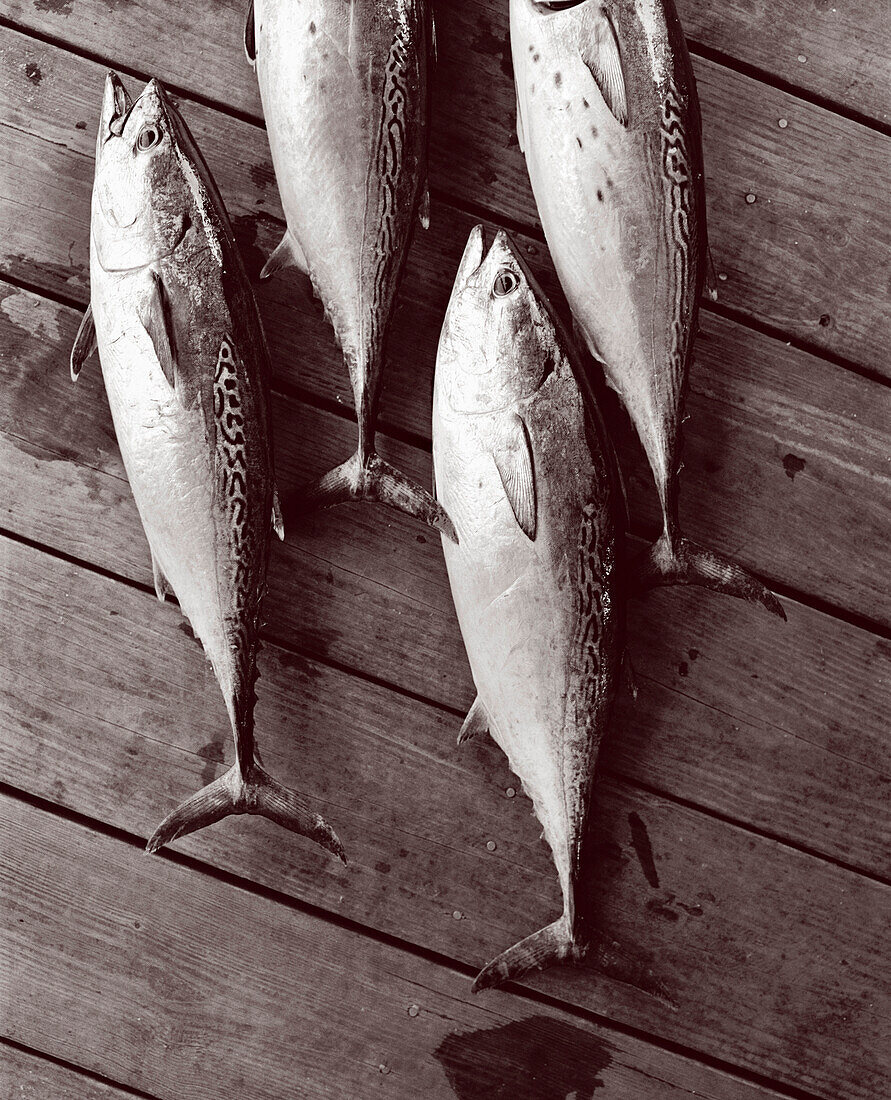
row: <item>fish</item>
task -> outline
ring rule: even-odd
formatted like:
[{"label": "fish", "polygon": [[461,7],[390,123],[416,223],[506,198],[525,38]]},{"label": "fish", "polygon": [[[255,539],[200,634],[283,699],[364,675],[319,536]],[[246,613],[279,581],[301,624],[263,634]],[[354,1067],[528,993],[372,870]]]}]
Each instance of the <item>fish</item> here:
[{"label": "fish", "polygon": [[232,814],[258,814],[309,838],[343,859],[343,845],[327,822],[258,764],[254,715],[261,614],[272,532],[283,535],[275,483],[267,388],[270,366],[258,311],[221,197],[184,121],[158,80],[150,80],[134,103],[116,73],[107,74],[97,143],[90,227],[90,302],[70,356],[71,376],[76,381],[88,356],[97,350],[120,451],[151,554],[155,591],[160,601],[173,592],[210,661],[223,696],[235,741],[236,759],[232,767],[169,814],[148,841],[148,852]]},{"label": "fish", "polygon": [[358,448],[350,458],[289,500],[295,514],[352,500],[379,501],[416,517],[454,537],[451,521],[431,494],[382,459],[375,450],[375,426],[384,361],[385,342],[415,217],[429,225],[429,190],[426,184],[428,85],[434,34],[431,14],[424,0],[300,0],[252,0],[245,28],[245,51],[256,71],[274,168],[288,229],[261,273],[262,278],[291,265],[308,275],[332,325],[349,372],[358,420]]},{"label": "fish", "polygon": [[654,477],[662,513],[662,532],[636,565],[631,586],[639,592],[660,584],[695,584],[761,604],[780,619],[787,617],[773,592],[736,563],[681,536],[678,507],[682,424],[692,349],[708,262],[700,108],[690,59],[673,0],[582,0],[574,3],[510,0],[510,34],[517,102],[517,132],[545,236],[580,339],[619,396],[638,433]]},{"label": "fish", "polygon": [[436,487],[459,533],[458,544],[441,538],[449,581],[477,695],[459,735],[459,742],[488,729],[531,799],[556,865],[564,906],[560,918],[501,953],[478,973],[475,992],[556,964],[585,964],[667,1001],[669,995],[639,952],[613,941],[598,925],[592,910],[592,877],[597,839],[589,825],[598,752],[609,726],[625,656],[624,497],[614,454],[590,386],[553,311],[506,232],[500,229],[487,249],[482,225],[472,229],[459,267],[440,336],[434,381],[433,454]]}]

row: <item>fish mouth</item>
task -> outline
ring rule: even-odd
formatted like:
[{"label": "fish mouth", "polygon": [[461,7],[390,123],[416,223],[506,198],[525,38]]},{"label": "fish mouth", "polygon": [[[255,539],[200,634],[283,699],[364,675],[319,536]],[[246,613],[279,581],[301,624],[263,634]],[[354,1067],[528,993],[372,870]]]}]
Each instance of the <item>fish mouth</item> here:
[{"label": "fish mouth", "polygon": [[484,267],[514,261],[526,275],[528,270],[522,258],[505,230],[500,228],[490,237],[491,232],[482,224],[477,224],[471,231],[456,276],[456,287],[460,290],[466,289],[470,282]]}]

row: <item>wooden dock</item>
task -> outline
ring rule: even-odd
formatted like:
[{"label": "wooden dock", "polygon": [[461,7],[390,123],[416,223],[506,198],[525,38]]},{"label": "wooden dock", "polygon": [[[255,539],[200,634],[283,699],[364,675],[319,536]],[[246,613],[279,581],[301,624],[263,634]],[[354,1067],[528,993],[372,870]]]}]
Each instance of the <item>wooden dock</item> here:
[{"label": "wooden dock", "polygon": [[[888,276],[891,251],[891,20],[873,0],[680,0],[703,105],[710,236],[720,298],[704,307],[689,401],[681,507],[687,534],[735,557],[777,589],[790,621],[699,590],[662,590],[631,609],[638,700],[623,699],[603,763],[596,818],[603,849],[596,883],[604,926],[646,948],[678,1011],[591,973],[554,970],[503,991],[471,995],[471,978],[483,962],[559,913],[558,883],[529,804],[494,743],[454,744],[472,689],[437,538],[400,515],[369,505],[321,513],[273,548],[257,719],[264,761],[330,819],[348,848],[349,866],[260,819],[231,819],[146,859],[144,840],[176,802],[221,772],[233,751],[219,689],[176,605],[155,600],[149,555],[118,453],[97,362],[72,386],[66,359],[89,294],[89,201],[104,70],[114,66],[131,88],[155,74],[173,91],[221,187],[253,278],[284,229],[253,72],[241,56],[241,0],[5,0],[0,19],[0,786],[0,1097],[21,1100],[273,1100],[382,1097],[537,1100],[806,1097],[877,1099],[891,1095],[889,740],[891,701],[891,313]],[[380,450],[426,484],[430,476],[430,389],[440,320],[468,230],[478,220],[512,229],[548,290],[558,295],[515,136],[506,0],[435,0],[440,55],[433,97],[431,230],[416,234],[391,335]],[[348,382],[330,329],[299,275],[256,284],[274,361],[276,453],[282,487],[292,487],[350,455],[355,435]],[[653,534],[657,504],[638,445],[619,424],[635,536]]]}]

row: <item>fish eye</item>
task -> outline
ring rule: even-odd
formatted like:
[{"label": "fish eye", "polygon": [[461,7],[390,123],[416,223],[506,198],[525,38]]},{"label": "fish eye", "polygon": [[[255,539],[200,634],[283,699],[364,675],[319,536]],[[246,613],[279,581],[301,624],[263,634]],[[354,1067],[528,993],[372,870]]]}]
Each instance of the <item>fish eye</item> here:
[{"label": "fish eye", "polygon": [[493,293],[498,297],[505,297],[512,293],[519,286],[519,281],[515,274],[510,269],[504,269],[497,274],[493,284]]},{"label": "fish eye", "polygon": [[136,142],[136,148],[141,151],[146,151],[154,147],[160,142],[162,134],[159,128],[155,124],[148,123],[143,127],[138,136]]}]

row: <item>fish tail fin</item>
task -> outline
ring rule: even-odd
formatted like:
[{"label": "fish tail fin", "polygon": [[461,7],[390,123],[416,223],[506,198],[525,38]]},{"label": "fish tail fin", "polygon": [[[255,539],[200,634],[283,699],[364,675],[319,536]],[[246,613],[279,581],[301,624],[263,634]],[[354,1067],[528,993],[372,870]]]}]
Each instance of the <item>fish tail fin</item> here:
[{"label": "fish tail fin", "polygon": [[263,816],[314,841],[346,862],[342,844],[333,830],[321,816],[308,809],[295,793],[272,778],[255,762],[245,775],[238,764],[179,805],[161,824],[148,841],[146,852],[154,853],[165,844],[210,825],[230,815],[255,814]]},{"label": "fish tail fin", "polygon": [[760,581],[732,560],[686,539],[673,537],[666,531],[641,556],[635,564],[630,586],[633,593],[641,593],[657,586],[681,584],[697,585],[763,605],[767,610],[785,621],[785,611],[775,595]]},{"label": "fish tail fin", "polygon": [[598,932],[591,939],[579,940],[572,936],[569,922],[564,913],[560,919],[518,942],[491,961],[477,976],[472,987],[473,992],[496,987],[509,980],[517,980],[529,972],[544,969],[556,965],[582,965],[601,972],[613,980],[633,986],[674,1009],[675,1005],[664,986],[651,969],[643,957]]},{"label": "fish tail fin", "polygon": [[291,497],[288,507],[297,515],[319,508],[327,508],[349,501],[367,501],[383,503],[412,516],[419,518],[457,543],[458,539],[453,525],[446,512],[430,493],[373,452],[363,461],[357,451],[349,459]]}]

